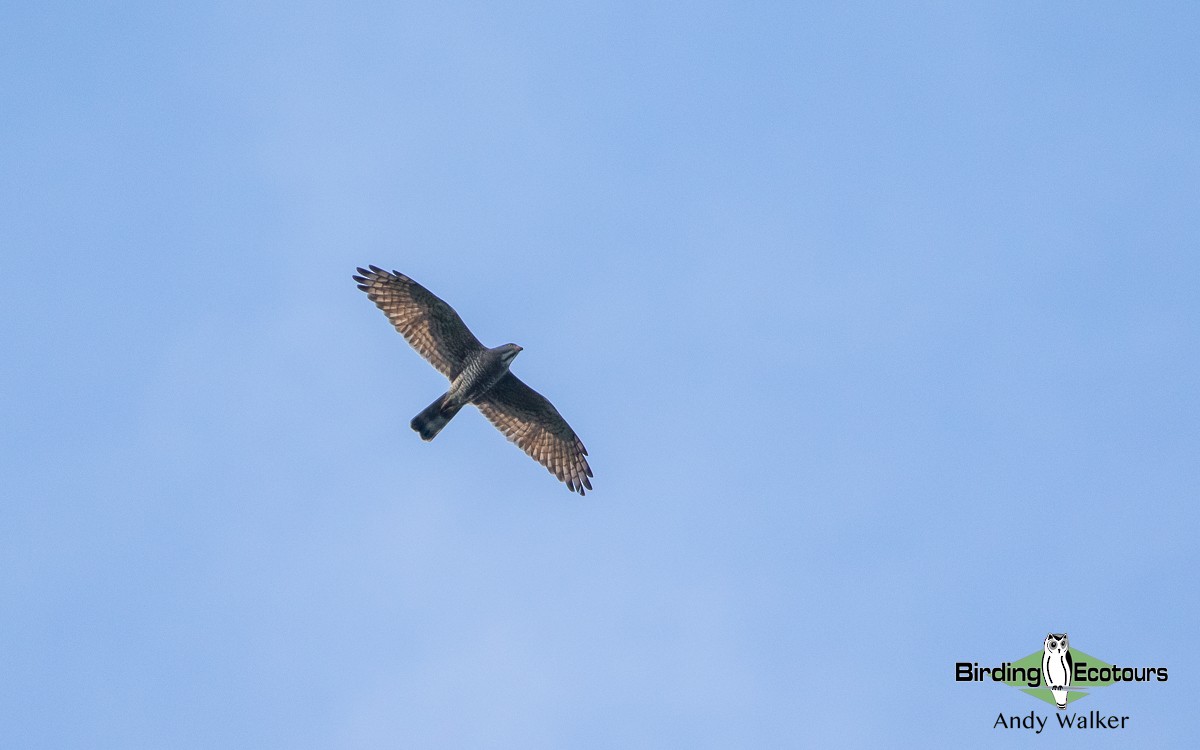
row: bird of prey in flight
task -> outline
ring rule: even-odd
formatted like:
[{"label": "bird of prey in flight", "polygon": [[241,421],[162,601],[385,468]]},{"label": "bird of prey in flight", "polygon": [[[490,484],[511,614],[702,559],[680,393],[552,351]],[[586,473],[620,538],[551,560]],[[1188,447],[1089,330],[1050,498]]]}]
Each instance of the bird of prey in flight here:
[{"label": "bird of prey in flight", "polygon": [[450,389],[411,420],[411,427],[426,441],[432,440],[466,404],[474,404],[491,423],[574,492],[584,495],[592,486],[588,478],[593,476],[583,443],[551,403],[509,371],[510,364],[523,347],[510,343],[494,348],[485,347],[466,326],[454,308],[402,273],[386,271],[372,265],[368,269],[358,268],[357,285],[378,306],[413,348],[450,380]]}]

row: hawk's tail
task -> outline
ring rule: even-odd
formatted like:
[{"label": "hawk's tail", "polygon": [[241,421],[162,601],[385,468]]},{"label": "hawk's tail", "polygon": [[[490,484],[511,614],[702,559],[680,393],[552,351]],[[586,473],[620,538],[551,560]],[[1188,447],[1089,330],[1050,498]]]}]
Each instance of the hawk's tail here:
[{"label": "hawk's tail", "polygon": [[449,392],[440,397],[412,419],[411,424],[412,429],[418,432],[423,440],[428,441],[432,440],[461,409],[462,405],[453,406],[448,404]]}]

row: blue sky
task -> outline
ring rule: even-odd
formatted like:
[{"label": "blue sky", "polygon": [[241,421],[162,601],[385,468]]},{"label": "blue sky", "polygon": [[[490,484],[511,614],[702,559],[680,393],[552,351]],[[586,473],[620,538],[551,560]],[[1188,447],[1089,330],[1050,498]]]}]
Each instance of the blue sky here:
[{"label": "blue sky", "polygon": [[[1039,650],[1046,632],[1068,631],[1073,647],[1123,666],[1168,666],[1168,683],[1106,687],[1077,705],[1132,717],[1127,730],[1055,735],[1056,744],[1177,746],[1194,735],[1197,605],[1200,163],[1199,10],[1192,5],[614,3],[392,3],[32,4],[0,10],[0,300],[3,522],[0,526],[0,743],[7,747],[180,748],[1010,746],[1019,732],[992,729],[996,715],[1049,710],[1006,686],[954,683],[955,661],[997,664]],[[555,402],[591,450],[596,492],[575,498],[469,409],[428,445],[407,424],[445,386],[354,286],[349,274],[367,262],[404,271],[453,304],[484,343],[524,345],[513,370]]]}]

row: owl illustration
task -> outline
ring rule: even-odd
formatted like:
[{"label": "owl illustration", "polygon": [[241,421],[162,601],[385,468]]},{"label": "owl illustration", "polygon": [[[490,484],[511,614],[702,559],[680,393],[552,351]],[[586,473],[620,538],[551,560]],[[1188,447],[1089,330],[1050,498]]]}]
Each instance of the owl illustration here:
[{"label": "owl illustration", "polygon": [[1068,689],[1070,685],[1073,671],[1073,662],[1070,653],[1067,633],[1047,635],[1044,645],[1044,652],[1042,660],[1042,683],[1051,690],[1058,710],[1065,709],[1068,698]]}]

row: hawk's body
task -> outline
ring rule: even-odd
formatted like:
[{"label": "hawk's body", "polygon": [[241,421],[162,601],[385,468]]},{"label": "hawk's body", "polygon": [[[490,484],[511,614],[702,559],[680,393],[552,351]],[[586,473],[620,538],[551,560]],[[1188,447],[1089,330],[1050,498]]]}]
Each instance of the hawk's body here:
[{"label": "hawk's body", "polygon": [[512,360],[521,349],[511,344],[491,349],[483,348],[468,355],[458,375],[452,379],[449,391],[434,402],[412,420],[411,425],[425,441],[432,440],[456,413],[465,405],[473,402],[487,394],[506,373]]},{"label": "hawk's body", "polygon": [[422,356],[451,381],[450,389],[414,418],[410,426],[425,440],[432,440],[465,404],[474,404],[498,429],[574,491],[584,494],[591,486],[585,446],[551,403],[508,371],[510,364],[522,348],[512,343],[493,348],[485,347],[469,330],[453,308],[407,276],[371,266],[354,277],[360,288],[388,317],[395,327]]}]

